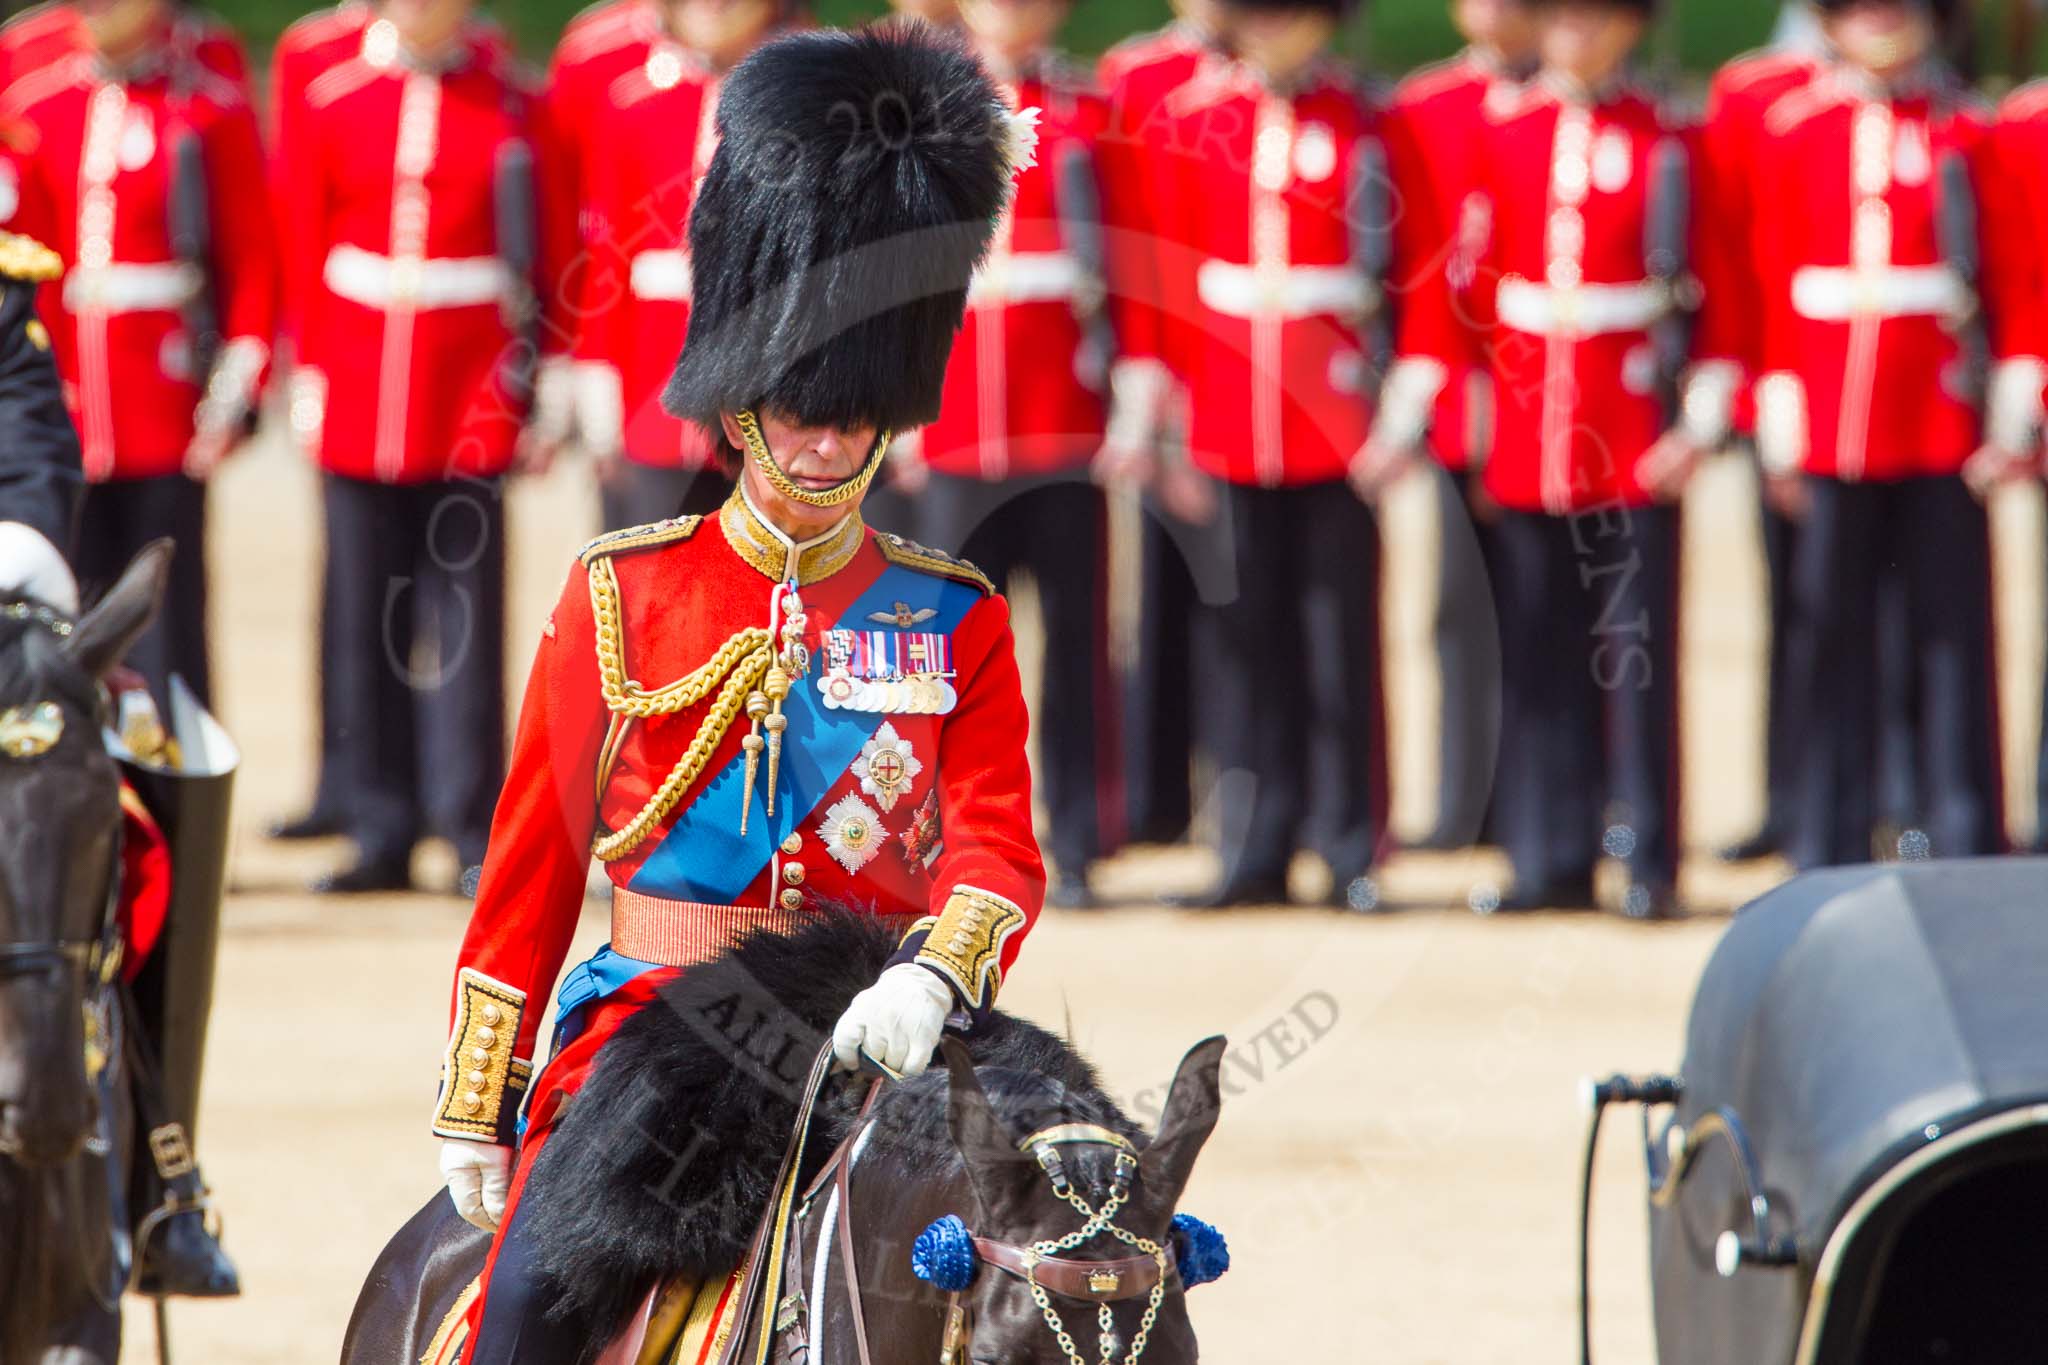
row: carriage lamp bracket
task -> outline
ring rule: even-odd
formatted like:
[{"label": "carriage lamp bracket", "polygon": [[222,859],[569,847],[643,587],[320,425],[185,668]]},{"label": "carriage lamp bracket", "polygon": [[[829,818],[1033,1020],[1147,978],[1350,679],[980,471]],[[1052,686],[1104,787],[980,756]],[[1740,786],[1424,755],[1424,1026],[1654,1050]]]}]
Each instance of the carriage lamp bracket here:
[{"label": "carriage lamp bracket", "polygon": [[1730,1279],[1744,1267],[1783,1268],[1797,1264],[1798,1248],[1795,1239],[1771,1232],[1772,1210],[1754,1147],[1737,1112],[1724,1105],[1704,1115],[1684,1132],[1683,1143],[1659,1180],[1655,1168],[1659,1156],[1651,1144],[1652,1177],[1651,1200],[1654,1207],[1670,1207],[1697,1157],[1717,1139],[1727,1144],[1734,1158],[1750,1217],[1747,1235],[1735,1228],[1724,1232],[1715,1242],[1715,1263],[1718,1274]]}]

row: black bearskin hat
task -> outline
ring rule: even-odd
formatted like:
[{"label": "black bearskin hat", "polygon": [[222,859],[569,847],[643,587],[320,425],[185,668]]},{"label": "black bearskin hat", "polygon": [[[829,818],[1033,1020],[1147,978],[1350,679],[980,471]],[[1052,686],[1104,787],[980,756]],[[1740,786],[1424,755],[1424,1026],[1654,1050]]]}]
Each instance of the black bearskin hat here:
[{"label": "black bearskin hat", "polygon": [[855,31],[808,31],[779,38],[751,54],[724,80],[717,105],[719,145],[692,209],[689,228],[695,290],[685,345],[663,400],[670,413],[694,421],[720,440],[719,413],[767,407],[809,424],[900,430],[937,417],[948,354],[964,313],[966,291],[1010,196],[1012,123],[1006,104],[978,62],[960,43],[923,24],[896,21]]}]

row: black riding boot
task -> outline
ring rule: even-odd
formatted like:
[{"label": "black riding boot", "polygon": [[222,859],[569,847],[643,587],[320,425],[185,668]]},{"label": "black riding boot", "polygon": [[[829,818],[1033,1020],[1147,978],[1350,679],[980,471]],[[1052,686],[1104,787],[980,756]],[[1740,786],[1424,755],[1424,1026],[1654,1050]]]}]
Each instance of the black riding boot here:
[{"label": "black riding boot", "polygon": [[138,1268],[136,1288],[143,1295],[212,1298],[239,1296],[239,1275],[206,1219],[212,1200],[193,1159],[183,1126],[172,1122],[148,1132],[149,1161],[138,1174],[145,1198],[136,1205],[139,1216],[134,1233]]},{"label": "black riding boot", "polygon": [[239,1274],[208,1222],[211,1197],[199,1172],[185,1125],[169,1114],[151,1045],[140,1029],[126,991],[121,994],[130,1003],[127,1053],[138,1137],[131,1187],[131,1209],[136,1220],[133,1232],[137,1272],[135,1288],[144,1295],[210,1298],[233,1297],[240,1294]]}]

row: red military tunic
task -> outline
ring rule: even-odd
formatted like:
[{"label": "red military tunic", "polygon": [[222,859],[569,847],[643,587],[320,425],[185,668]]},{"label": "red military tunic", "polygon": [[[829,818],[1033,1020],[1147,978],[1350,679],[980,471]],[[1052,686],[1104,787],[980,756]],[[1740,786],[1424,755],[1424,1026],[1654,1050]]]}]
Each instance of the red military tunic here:
[{"label": "red military tunic", "polygon": [[1429,449],[1448,470],[1463,471],[1484,453],[1490,427],[1491,396],[1485,366],[1463,311],[1486,234],[1486,204],[1480,155],[1488,108],[1514,98],[1520,84],[1490,59],[1472,50],[1411,75],[1397,90],[1384,123],[1391,179],[1406,191],[1392,213],[1405,271],[1388,286],[1400,298],[1399,374],[1413,377],[1386,390],[1383,423],[1405,409],[1408,422],[1427,422]]},{"label": "red military tunic", "polygon": [[1271,487],[1341,480],[1366,439],[1373,405],[1365,329],[1380,300],[1379,285],[1355,263],[1348,211],[1361,145],[1374,136],[1374,115],[1353,78],[1333,64],[1320,65],[1291,94],[1269,91],[1246,67],[1213,63],[1166,98],[1171,141],[1190,153],[1168,158],[1172,187],[1159,202],[1167,279],[1166,351],[1191,398],[1189,449],[1192,462],[1210,476],[1241,484]]},{"label": "red military tunic", "polygon": [[1013,107],[1040,109],[1036,163],[1017,175],[1013,211],[1005,217],[969,291],[967,313],[948,362],[941,415],[922,431],[922,457],[937,472],[992,481],[1060,472],[1087,463],[1102,442],[1105,374],[1086,372],[1091,355],[1085,344],[1084,323],[1102,304],[1101,262],[1079,255],[1071,226],[1085,212],[1099,220],[1100,206],[1074,202],[1077,191],[1069,176],[1084,176],[1090,190],[1098,183],[1094,153],[1107,113],[1106,105],[1064,64],[1049,60],[1021,78],[1003,85]]},{"label": "red military tunic", "polygon": [[1108,302],[1117,335],[1120,371],[1133,363],[1160,376],[1152,385],[1163,390],[1166,363],[1164,349],[1165,267],[1185,264],[1160,259],[1169,242],[1161,221],[1172,187],[1171,160],[1186,153],[1170,139],[1173,125],[1165,99],[1194,76],[1206,61],[1221,60],[1213,39],[1185,21],[1176,21],[1154,32],[1129,38],[1106,53],[1098,64],[1097,85],[1108,94],[1107,123],[1097,149],[1108,272]]},{"label": "red military tunic", "polygon": [[[91,51],[91,41],[74,5],[47,2],[24,11],[0,26],[0,92],[21,77],[32,75],[64,57]],[[246,52],[234,29],[210,15],[182,9],[170,18],[170,44],[174,55],[194,60],[248,92],[249,74]]]},{"label": "red military tunic", "polygon": [[[538,1021],[574,934],[594,849],[619,891],[612,946],[564,983],[560,1008],[575,1046],[548,1066],[529,1106],[528,1122],[544,1129],[621,1012],[604,1000],[658,968],[626,952],[619,904],[630,894],[711,907],[773,907],[789,921],[832,904],[905,919],[951,915],[964,900],[989,910],[966,961],[941,966],[967,998],[987,1002],[1040,909],[1044,876],[1032,829],[1025,715],[1005,604],[974,571],[866,530],[856,516],[794,551],[737,492],[719,517],[665,522],[600,538],[582,554],[550,619],[531,675],[458,977],[449,1068],[435,1127],[444,1136],[505,1142],[536,1050]],[[789,611],[793,583],[810,663],[791,688],[773,814],[765,759],[748,805],[741,749],[748,721],[704,728],[728,670],[783,631]],[[634,699],[666,692],[714,659],[708,700],[634,709]],[[930,684],[863,683],[898,673],[930,676]],[[629,1006],[651,993],[644,979],[620,997]],[[474,1033],[487,1008],[494,1021],[483,1043]]]},{"label": "red military tunic", "polygon": [[673,39],[661,34],[643,46],[640,60],[608,81],[600,102],[585,115],[582,138],[595,155],[584,158],[585,281],[578,354],[587,367],[580,389],[585,437],[599,450],[622,450],[626,458],[653,467],[701,468],[713,460],[714,446],[701,429],[667,414],[660,401],[688,327],[692,281],[688,236],[689,207],[716,148],[717,73]]},{"label": "red military tunic", "polygon": [[[1766,49],[1736,57],[1719,70],[1711,83],[1700,141],[1704,180],[1714,211],[1713,231],[1701,235],[1698,271],[1708,296],[1724,299],[1746,297],[1755,286],[1757,233],[1768,228],[1768,218],[1756,196],[1754,179],[1766,136],[1764,114],[1780,97],[1806,83],[1824,68],[1820,59],[1806,52]],[[1735,428],[1747,432],[1754,428],[1753,385],[1761,367],[1762,311],[1754,307],[1717,307],[1704,313],[1692,347],[1698,364],[1723,366],[1721,383],[1735,392],[1730,414]]]},{"label": "red military tunic", "polygon": [[2016,90],[2001,104],[1993,134],[1992,169],[1985,188],[1996,203],[1990,217],[1990,248],[1998,264],[1987,306],[1999,321],[1999,361],[1993,373],[1986,416],[1987,437],[2007,451],[2034,453],[2043,421],[2044,383],[2048,383],[2048,253],[2041,242],[2041,225],[2048,220],[2048,81],[2035,81]]},{"label": "red military tunic", "polygon": [[605,179],[619,150],[603,142],[597,125],[607,120],[616,80],[646,68],[658,43],[671,54],[661,60],[664,70],[678,51],[666,38],[657,0],[603,0],[577,14],[566,27],[551,60],[543,103],[544,143],[550,163],[555,231],[566,231],[571,247],[559,288],[564,291],[564,348],[578,365],[576,410],[586,429],[583,435],[599,448],[616,448],[620,411],[617,364],[603,353],[628,290],[616,249],[607,242],[606,209],[600,202]]},{"label": "red military tunic", "polygon": [[[1958,156],[1977,198],[1983,243],[1997,242],[1997,199],[1984,197],[1989,144],[1986,119],[1962,94],[1926,87],[1885,93],[1838,66],[1776,99],[1765,117],[1766,138],[1755,171],[1758,199],[1772,210],[1758,225],[1757,259],[1764,326],[1763,377],[1758,386],[1758,448],[1767,468],[1855,481],[1956,474],[1979,443],[1979,412],[1960,363],[1965,357],[1955,328],[1977,301],[1942,252],[1938,203],[1943,164]],[[1996,300],[1999,260],[1985,256],[1986,296]]]},{"label": "red military tunic", "polygon": [[[265,372],[277,314],[277,244],[264,193],[264,166],[256,119],[241,87],[168,41],[126,73],[114,73],[91,52],[73,51],[15,82],[0,101],[6,120],[31,132],[16,156],[23,192],[17,219],[25,230],[52,244],[70,265],[62,281],[47,286],[41,311],[51,329],[89,480],[152,478],[180,471],[196,430],[233,431],[253,408]],[[198,147],[197,180],[210,239],[202,256],[188,257],[173,239],[172,209],[183,148]],[[211,354],[201,354],[191,327],[202,302],[220,343]]]},{"label": "red military tunic", "polygon": [[528,355],[514,322],[531,299],[548,306],[555,298],[540,205],[546,196],[538,173],[518,210],[529,215],[521,228],[540,246],[533,274],[523,276],[502,256],[499,184],[522,150],[534,166],[533,99],[491,29],[472,25],[447,65],[424,67],[405,58],[391,25],[371,23],[353,55],[330,66],[306,87],[302,129],[283,169],[290,267],[304,289],[302,350],[291,403],[293,431],[326,470],[350,477],[397,484],[503,473],[509,466],[527,404],[514,390],[514,367]]},{"label": "red military tunic", "polygon": [[1609,503],[1643,505],[1650,497],[1638,478],[1637,463],[1667,426],[1651,330],[1673,307],[1673,290],[1649,276],[1646,258],[1656,168],[1664,155],[1684,156],[1689,180],[1690,236],[1698,238],[1700,180],[1686,141],[1649,99],[1624,87],[1591,100],[1570,96],[1539,79],[1490,122],[1483,149],[1492,233],[1474,292],[1474,315],[1491,361],[1497,416],[1483,483],[1492,499],[1510,509],[1559,515]]}]

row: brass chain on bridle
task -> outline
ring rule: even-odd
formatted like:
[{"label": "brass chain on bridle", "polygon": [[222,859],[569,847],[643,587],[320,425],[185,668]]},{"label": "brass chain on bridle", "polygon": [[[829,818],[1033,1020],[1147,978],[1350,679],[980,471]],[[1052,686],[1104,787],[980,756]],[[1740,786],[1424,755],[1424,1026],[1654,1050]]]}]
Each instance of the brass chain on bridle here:
[{"label": "brass chain on bridle", "polygon": [[[1112,1221],[1128,1196],[1127,1184],[1119,1181],[1100,1210],[1093,1209],[1069,1184],[1055,1180],[1055,1192],[1085,1217],[1084,1226],[1059,1238],[1033,1242],[1029,1247],[1030,1258],[1026,1266],[1026,1284],[1049,1329],[1053,1332],[1070,1365],[1087,1365],[1045,1288],[1037,1280],[1034,1267],[1038,1259],[1078,1248],[1104,1232],[1154,1258],[1160,1273],[1149,1294],[1140,1324],[1122,1365],[1135,1365],[1144,1351],[1164,1298],[1167,1270],[1165,1251],[1160,1244],[1132,1233]],[[1097,1303],[1100,1365],[1113,1365],[1114,1319],[1109,1303]]]}]

